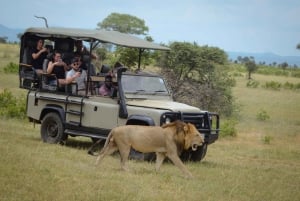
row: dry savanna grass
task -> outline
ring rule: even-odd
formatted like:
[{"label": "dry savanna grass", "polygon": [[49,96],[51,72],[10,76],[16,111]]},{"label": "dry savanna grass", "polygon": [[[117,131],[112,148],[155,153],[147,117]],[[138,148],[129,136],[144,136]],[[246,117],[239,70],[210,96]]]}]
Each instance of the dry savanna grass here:
[{"label": "dry savanna grass", "polygon": [[[175,201],[179,200],[252,201],[270,200],[275,201],[298,201],[300,196],[300,92],[288,90],[273,91],[261,88],[246,88],[247,79],[238,76],[234,94],[241,108],[237,129],[238,133],[236,138],[224,138],[209,146],[207,155],[201,163],[186,163],[187,167],[193,174],[195,178],[190,180],[184,178],[178,168],[167,162],[162,165],[160,172],[156,173],[153,163],[134,161],[128,162],[132,172],[125,172],[120,170],[119,158],[118,154],[104,158],[101,164],[95,166],[95,157],[86,154],[87,148],[92,144],[89,138],[70,138],[66,146],[46,144],[41,141],[39,132],[40,126],[34,126],[26,120],[21,120],[0,118],[0,200],[10,201],[15,200],[29,201],[36,200],[62,201],[69,200],[131,200],[151,200]],[[18,89],[18,75],[3,74],[2,67],[10,61],[3,59],[0,68],[0,93],[6,87],[16,95],[27,91]],[[276,76],[265,76],[253,74],[253,78],[262,81],[273,80],[278,81],[280,80],[299,83],[300,79]],[[271,117],[264,121],[257,120],[256,115],[262,109]],[[265,140],[266,136],[270,137],[267,144]],[[0,44],[1,58],[3,48]]]}]

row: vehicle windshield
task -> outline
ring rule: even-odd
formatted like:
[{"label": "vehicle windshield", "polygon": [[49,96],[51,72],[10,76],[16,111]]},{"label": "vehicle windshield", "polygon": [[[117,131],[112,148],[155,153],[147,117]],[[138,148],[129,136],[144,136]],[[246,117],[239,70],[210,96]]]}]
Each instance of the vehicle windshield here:
[{"label": "vehicle windshield", "polygon": [[129,75],[122,75],[122,83],[123,89],[125,93],[140,94],[157,94],[168,95],[168,89],[167,89],[164,81],[161,77],[151,76],[130,75]]}]

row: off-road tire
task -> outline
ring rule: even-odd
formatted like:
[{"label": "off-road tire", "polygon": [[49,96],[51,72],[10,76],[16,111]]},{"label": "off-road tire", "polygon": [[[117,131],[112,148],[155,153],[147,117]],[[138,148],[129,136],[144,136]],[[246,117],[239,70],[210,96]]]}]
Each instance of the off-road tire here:
[{"label": "off-road tire", "polygon": [[191,153],[190,160],[196,162],[198,162],[202,160],[205,156],[207,152],[207,145],[208,147],[207,143],[205,143],[195,151],[192,151]]},{"label": "off-road tire", "polygon": [[61,144],[65,144],[66,139],[67,141],[67,136],[64,132],[64,128],[63,123],[60,117],[57,113],[53,112],[49,112],[51,113],[46,114],[43,119],[41,125],[41,137],[43,141],[44,142],[53,144],[57,144],[57,143]]}]

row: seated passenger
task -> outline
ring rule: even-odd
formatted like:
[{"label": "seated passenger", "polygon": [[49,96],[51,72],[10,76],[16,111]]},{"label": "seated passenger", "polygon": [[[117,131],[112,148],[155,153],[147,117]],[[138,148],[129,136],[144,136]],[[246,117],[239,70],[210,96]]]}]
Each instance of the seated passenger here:
[{"label": "seated passenger", "polygon": [[39,39],[37,42],[36,48],[33,50],[32,57],[32,65],[35,70],[37,74],[39,74],[43,73],[43,63],[44,61],[47,57],[48,53],[49,53],[47,48],[43,47],[44,43],[44,41],[43,39]]},{"label": "seated passenger", "polygon": [[66,84],[65,77],[66,72],[68,68],[67,64],[61,60],[61,53],[57,51],[55,51],[53,55],[52,61],[49,62],[47,69],[47,73],[49,74],[53,74],[57,77],[55,78],[50,76],[48,79],[49,83],[49,84],[54,85],[59,84],[59,87],[61,87]]},{"label": "seated passenger", "polygon": [[111,75],[107,75],[105,76],[105,80],[104,82],[99,89],[99,94],[103,96],[110,96],[112,92],[113,86],[112,81],[112,77]]},{"label": "seated passenger", "polygon": [[[80,68],[81,64],[81,63],[80,59],[76,58],[75,57],[72,61],[71,65],[72,69],[67,72],[66,79],[66,84],[71,84],[72,82],[76,82],[77,86],[77,94],[80,95],[85,95],[85,90],[86,86],[85,86],[87,75],[86,71]],[[73,87],[71,92],[76,94],[76,88]]]}]

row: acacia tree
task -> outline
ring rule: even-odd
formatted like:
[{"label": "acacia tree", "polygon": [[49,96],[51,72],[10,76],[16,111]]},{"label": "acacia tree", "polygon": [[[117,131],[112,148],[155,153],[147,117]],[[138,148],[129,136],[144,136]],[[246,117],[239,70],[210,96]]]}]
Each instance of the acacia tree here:
[{"label": "acacia tree", "polygon": [[258,67],[257,66],[255,62],[254,57],[243,57],[242,59],[242,63],[244,64],[247,69],[248,73],[248,79],[252,79],[251,76],[252,73],[256,71]]},{"label": "acacia tree", "polygon": [[134,16],[126,14],[115,13],[111,13],[110,15],[106,17],[103,21],[98,23],[97,25],[99,29],[118,31],[122,33],[128,33],[138,35],[146,35],[149,30],[149,28],[145,25],[145,21]]},{"label": "acacia tree", "polygon": [[179,42],[175,42],[170,45],[171,50],[167,55],[164,65],[168,68],[163,68],[162,72],[168,83],[172,89],[173,95],[175,100],[193,105],[202,108],[202,109],[216,111],[229,116],[233,110],[233,98],[230,87],[234,85],[234,80],[229,75],[226,68],[227,62],[227,54],[222,50],[215,47],[199,46],[195,43]]},{"label": "acacia tree", "polygon": [[[149,28],[145,25],[145,21],[134,16],[126,14],[115,13],[111,13],[110,15],[106,17],[103,21],[97,24],[99,30],[100,29],[118,31],[122,33],[134,34],[136,35],[147,35]],[[118,60],[125,65],[132,68],[136,66],[138,59],[139,51],[138,49],[121,47],[117,47],[115,52],[117,56],[118,57],[114,60]],[[143,52],[143,60],[141,61],[143,65],[149,64],[149,61],[150,53],[148,50]],[[146,36],[145,39],[149,41],[153,41],[151,37],[150,36]]]}]

